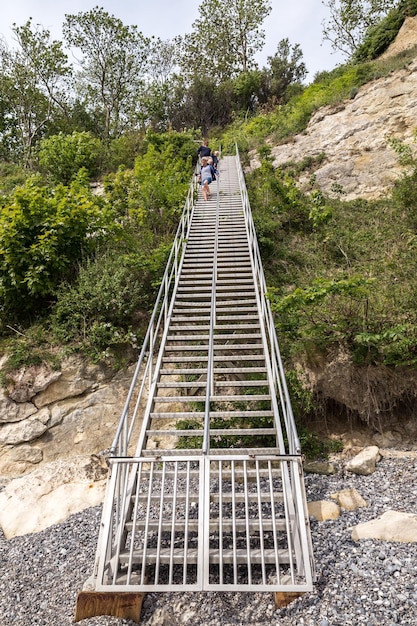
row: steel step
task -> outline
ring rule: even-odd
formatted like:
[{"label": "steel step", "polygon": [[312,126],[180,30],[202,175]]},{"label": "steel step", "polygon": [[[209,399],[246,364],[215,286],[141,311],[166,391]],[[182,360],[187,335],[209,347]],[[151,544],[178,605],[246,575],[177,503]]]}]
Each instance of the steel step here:
[{"label": "steel step", "polygon": [[[262,447],[254,448],[248,447],[242,448],[229,448],[225,449],[219,448],[212,448],[210,452],[211,457],[217,457],[221,459],[224,455],[240,457],[242,454],[251,456],[254,458],[258,458],[281,455],[282,453],[279,448],[275,447],[266,448]],[[180,448],[173,449],[146,449],[142,450],[142,456],[152,460],[158,461],[165,457],[173,459],[180,457],[200,457],[204,456],[202,451],[200,449]]]},{"label": "steel step", "polygon": [[[177,534],[178,533],[184,532],[184,521],[166,522],[158,523],[160,522],[145,520],[138,520],[135,524],[135,530],[138,531],[144,530],[146,526],[148,530],[154,532],[159,530],[169,533],[173,531]],[[268,519],[262,521],[262,524],[257,520],[250,519],[249,528],[250,533],[266,532],[270,532],[274,530],[278,532],[285,532],[286,528],[285,519],[276,517],[275,523]],[[229,533],[235,530],[238,532],[246,532],[248,524],[246,519],[236,519],[233,521],[229,519],[224,519],[221,526],[224,533]],[[187,525],[187,529],[189,533],[198,532],[199,528],[198,520],[189,519]],[[209,522],[210,533],[215,533],[219,528],[219,520]],[[133,528],[133,521],[128,521],[125,526],[127,531],[131,532]]]},{"label": "steel step", "polygon": [[[251,410],[237,410],[233,411],[227,410],[217,410],[212,412],[211,411],[211,416],[217,418],[237,418],[235,417],[244,418],[249,417],[253,419],[260,417],[273,417],[274,414],[272,410],[265,410],[261,411],[257,410],[249,411]],[[150,413],[150,419],[175,419],[204,418],[205,413],[201,411],[190,412],[178,411],[180,412],[154,412]]]},{"label": "steel step", "polygon": [[[186,553],[186,563],[189,565],[197,564],[199,555],[197,548],[188,548],[185,550],[181,548],[162,548],[158,550],[147,548],[145,556],[142,551],[134,549],[133,552],[126,551],[120,552],[120,562],[123,564],[128,563],[130,559],[135,564],[142,564],[144,559],[147,564],[155,564],[158,560],[161,565],[172,563],[176,565],[184,565],[184,556]],[[248,548],[235,550],[225,549],[220,552],[218,549],[210,549],[208,553],[209,564],[247,564],[248,558]],[[288,564],[291,558],[287,550],[279,549],[276,551],[272,549],[256,550],[251,549],[250,552],[250,560],[251,564],[275,564],[277,559],[282,564]]]},{"label": "steel step", "polygon": [[[276,435],[276,430],[273,428],[262,428],[256,429],[244,428],[240,429],[210,429],[210,437],[223,436],[239,436],[243,437],[254,436]],[[163,430],[153,429],[146,430],[147,436],[160,436],[189,437],[204,436],[204,429],[190,429],[184,430],[178,429],[167,429]]]},{"label": "steel step", "polygon": [[[271,396],[268,394],[260,394],[258,395],[212,395],[209,399],[213,402],[254,402],[267,400],[271,400]],[[197,396],[156,396],[154,399],[155,404],[158,403],[176,402],[180,403],[195,402]]]}]

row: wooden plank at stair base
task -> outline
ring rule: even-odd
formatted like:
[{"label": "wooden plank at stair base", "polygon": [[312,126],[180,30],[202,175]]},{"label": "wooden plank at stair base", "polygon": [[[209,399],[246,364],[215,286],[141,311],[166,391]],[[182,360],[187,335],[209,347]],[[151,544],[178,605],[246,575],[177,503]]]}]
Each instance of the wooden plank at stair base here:
[{"label": "wooden plank at stair base", "polygon": [[80,591],[77,597],[76,608],[74,621],[77,622],[87,618],[104,615],[108,615],[132,620],[139,623],[141,615],[142,604],[146,593],[122,592],[110,592]]},{"label": "wooden plank at stair base", "polygon": [[276,608],[281,608],[285,607],[292,602],[306,593],[304,592],[274,592],[274,600]]}]

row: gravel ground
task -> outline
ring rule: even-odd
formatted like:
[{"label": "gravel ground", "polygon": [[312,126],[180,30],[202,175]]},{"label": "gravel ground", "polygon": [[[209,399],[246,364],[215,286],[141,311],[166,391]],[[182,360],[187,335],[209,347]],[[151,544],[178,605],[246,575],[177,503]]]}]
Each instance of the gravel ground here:
[{"label": "gravel ground", "polygon": [[[141,624],[145,626],[177,626],[185,624],[195,626],[267,625],[292,626],[417,626],[417,544],[363,540],[355,543],[351,538],[351,527],[360,522],[371,520],[390,509],[417,514],[417,460],[413,458],[393,458],[383,457],[375,473],[367,477],[344,472],[343,465],[335,476],[306,475],[307,500],[329,499],[330,493],[350,487],[355,488],[370,506],[352,512],[343,512],[338,520],[322,522],[310,521],[315,555],[317,579],[314,591],[299,598],[284,609],[275,610],[272,593],[175,593],[147,594],[143,606]],[[72,516],[66,521],[41,532],[6,541],[0,532],[0,626],[67,626],[72,624],[77,593],[91,574],[102,508],[96,507]],[[78,622],[82,626],[132,626],[135,622],[104,616]]]}]

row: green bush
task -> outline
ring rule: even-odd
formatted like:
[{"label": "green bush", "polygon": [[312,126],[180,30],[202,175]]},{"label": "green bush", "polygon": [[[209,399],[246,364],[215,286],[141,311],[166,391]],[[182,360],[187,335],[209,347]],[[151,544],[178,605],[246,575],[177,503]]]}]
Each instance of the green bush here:
[{"label": "green bush", "polygon": [[378,24],[370,29],[366,36],[365,40],[354,54],[354,62],[361,62],[375,59],[383,53],[395,39],[404,21],[403,15],[396,9],[390,11],[388,15]]},{"label": "green bush", "polygon": [[369,29],[364,41],[355,53],[353,59],[354,63],[358,63],[375,59],[383,53],[395,39],[404,21],[407,16],[415,16],[417,13],[417,0],[401,0],[396,7],[389,12],[377,25]]},{"label": "green bush", "polygon": [[42,168],[47,171],[53,181],[68,184],[77,174],[81,168],[85,168],[90,178],[94,177],[98,174],[100,158],[102,147],[101,141],[88,132],[74,132],[70,135],[60,134],[51,136],[41,141],[39,153],[39,163]]},{"label": "green bush", "polygon": [[28,173],[20,166],[13,163],[7,162],[0,162],[0,194],[7,195],[11,193],[15,188],[16,186],[24,184],[24,183],[28,176]]},{"label": "green bush", "polygon": [[83,256],[87,257],[92,254],[99,244],[117,232],[112,212],[104,201],[91,193],[86,176],[81,171],[70,186],[59,185],[54,188],[44,185],[39,176],[32,176],[7,199],[0,213],[0,302],[2,322],[15,316],[19,319],[35,314],[45,314],[60,282],[72,276],[75,270],[75,265]]}]

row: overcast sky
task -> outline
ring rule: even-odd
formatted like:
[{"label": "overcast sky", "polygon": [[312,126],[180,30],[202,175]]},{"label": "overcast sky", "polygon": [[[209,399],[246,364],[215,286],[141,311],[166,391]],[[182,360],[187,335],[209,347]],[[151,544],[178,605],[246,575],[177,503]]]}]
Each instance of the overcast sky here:
[{"label": "overcast sky", "polygon": [[[13,44],[11,28],[14,22],[20,27],[32,16],[34,23],[50,30],[53,38],[62,39],[62,25],[65,19],[65,15],[88,11],[97,6],[119,19],[126,25],[136,25],[145,36],[153,35],[162,39],[168,39],[191,32],[193,22],[198,16],[198,8],[203,0],[104,0],[100,1],[86,0],[0,0],[0,33],[11,46]],[[299,44],[303,53],[303,59],[309,72],[307,82],[312,81],[317,71],[330,70],[343,61],[342,57],[334,53],[329,42],[322,42],[322,21],[328,17],[328,9],[323,5],[322,0],[271,0],[272,10],[264,25],[266,36],[264,49],[257,59],[260,66],[266,65],[267,57],[274,54],[281,39],[288,38],[291,45]],[[215,48],[215,32],[213,32],[213,41],[209,43]]]}]

